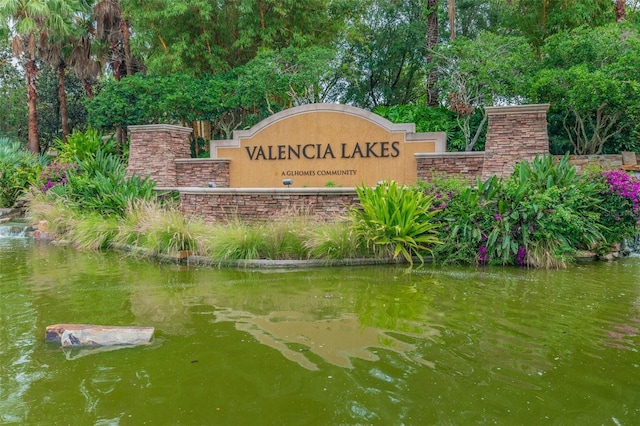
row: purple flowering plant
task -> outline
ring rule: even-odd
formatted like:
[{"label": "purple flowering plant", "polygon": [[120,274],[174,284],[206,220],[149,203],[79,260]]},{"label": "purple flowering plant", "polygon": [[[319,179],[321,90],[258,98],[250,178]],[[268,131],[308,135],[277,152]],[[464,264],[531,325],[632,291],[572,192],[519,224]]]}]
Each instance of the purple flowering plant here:
[{"label": "purple flowering plant", "polygon": [[[478,180],[476,185],[463,184],[453,185],[449,182],[431,181],[425,192],[433,195],[440,208],[433,219],[440,222],[440,239],[445,242],[434,250],[435,260],[447,263],[464,263],[554,267],[565,265],[569,255],[576,251],[602,246],[605,251],[614,236],[619,238],[619,234],[604,235],[602,220],[602,193],[611,198],[614,194],[602,178],[592,181],[586,177],[577,175],[567,156],[557,163],[551,155],[518,164],[511,176],[505,179],[491,178],[485,181]],[[625,194],[638,192],[632,189],[619,190]],[[625,197],[625,202],[634,204]],[[622,216],[618,210],[616,216]]]},{"label": "purple flowering plant", "polygon": [[67,163],[52,163],[47,166],[40,172],[39,177],[40,189],[42,192],[46,192],[52,188],[59,185],[66,185],[68,182],[69,173],[78,170],[78,165]]},{"label": "purple flowering plant", "polygon": [[609,231],[609,240],[612,242],[634,235],[637,224],[640,219],[640,180],[630,175],[623,170],[607,170],[601,172],[597,177],[601,184],[600,196],[602,201],[601,206],[602,210],[601,219]]}]

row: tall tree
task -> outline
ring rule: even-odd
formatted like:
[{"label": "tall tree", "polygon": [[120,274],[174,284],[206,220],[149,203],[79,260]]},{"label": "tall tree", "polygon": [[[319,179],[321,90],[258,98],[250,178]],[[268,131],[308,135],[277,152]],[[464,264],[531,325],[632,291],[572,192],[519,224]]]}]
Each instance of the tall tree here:
[{"label": "tall tree", "polygon": [[69,58],[69,62],[79,80],[81,81],[84,87],[85,94],[87,98],[91,98],[95,95],[93,88],[104,67],[105,55],[96,53],[96,49],[100,44],[93,43],[94,35],[93,18],[85,15],[79,25],[80,31],[78,38],[74,40],[73,49]]},{"label": "tall tree", "polygon": [[637,26],[631,23],[612,23],[595,28],[582,27],[556,34],[548,38],[544,46],[542,68],[530,83],[532,101],[550,103],[549,118],[550,139],[554,143],[553,150],[562,153],[568,149],[577,154],[594,154],[618,152],[622,150],[638,151],[640,141],[633,133],[639,134],[640,100],[640,33]]},{"label": "tall tree", "polygon": [[4,24],[10,27],[12,38],[12,44],[14,56],[25,70],[25,80],[27,89],[28,111],[28,149],[36,154],[40,152],[38,129],[37,100],[38,96],[37,88],[38,62],[37,47],[40,36],[45,32],[56,34],[65,34],[69,32],[71,27],[70,19],[77,8],[77,2],[73,0],[0,0],[0,15]]},{"label": "tall tree", "polygon": [[39,54],[42,60],[54,69],[56,72],[58,84],[58,94],[61,123],[62,138],[65,142],[69,131],[66,94],[65,83],[65,77],[67,65],[67,61],[63,50],[68,46],[61,41],[57,41],[51,37],[44,31],[40,36],[39,50]]},{"label": "tall tree", "polygon": [[426,24],[424,17],[423,0],[407,0],[392,2],[385,0],[372,0],[359,5],[345,32],[346,36],[337,48],[339,64],[337,70],[339,81],[333,92],[334,99],[365,108],[372,109],[380,105],[393,105],[411,103],[425,96],[417,91],[424,79],[425,44]]},{"label": "tall tree", "polygon": [[[465,137],[465,151],[471,151],[477,143],[486,122],[486,115],[484,107],[499,104],[514,104],[523,100],[522,94],[528,87],[529,79],[536,66],[535,56],[532,49],[523,37],[498,35],[490,32],[482,32],[473,40],[458,38],[455,42],[441,45],[437,52],[437,62],[439,66],[439,85],[446,97],[446,105],[456,113],[458,124]],[[473,119],[478,113],[481,117],[479,127],[473,128]]]},{"label": "tall tree", "polygon": [[[95,38],[99,41],[105,43],[106,47],[107,60],[106,62],[111,70],[116,81],[120,81],[124,77],[128,75],[133,75],[140,67],[131,54],[130,43],[130,35],[129,20],[125,14],[118,0],[98,0],[93,7],[94,17],[96,24]],[[116,128],[116,137],[119,149],[122,149],[126,136],[125,130],[120,127]]]},{"label": "tall tree", "polygon": [[130,33],[128,27],[128,21],[124,18],[122,9],[118,0],[99,0],[94,4],[93,9],[96,28],[95,37],[98,41],[105,43],[106,47],[105,52],[107,56],[107,64],[110,68],[115,79],[119,81],[122,77],[127,75],[127,71],[132,70],[130,50],[126,48],[130,44],[128,38]]},{"label": "tall tree", "polygon": [[575,28],[585,25],[592,27],[603,25],[612,21],[614,17],[614,3],[609,0],[576,0],[572,1],[560,0],[499,0],[502,4],[504,23],[506,27],[516,29],[540,52],[546,38],[561,31]]},{"label": "tall tree", "polygon": [[439,96],[437,87],[438,81],[438,74],[437,69],[434,63],[434,52],[438,44],[439,40],[438,13],[438,0],[426,0],[427,31],[426,42],[426,47],[427,51],[426,58],[428,70],[427,77],[427,106],[437,106],[439,101]]},{"label": "tall tree", "polygon": [[456,0],[448,0],[447,3],[448,15],[449,27],[450,37],[450,41],[455,41],[456,37]]},{"label": "tall tree", "polygon": [[260,50],[271,50],[276,51],[290,47],[303,48],[314,46],[329,47],[340,34],[345,21],[356,0],[246,0],[223,1],[201,0],[121,0],[123,11],[130,17],[135,33],[132,39],[132,49],[144,58],[150,74],[165,74],[176,72],[198,75],[221,72],[246,64],[256,56]]}]

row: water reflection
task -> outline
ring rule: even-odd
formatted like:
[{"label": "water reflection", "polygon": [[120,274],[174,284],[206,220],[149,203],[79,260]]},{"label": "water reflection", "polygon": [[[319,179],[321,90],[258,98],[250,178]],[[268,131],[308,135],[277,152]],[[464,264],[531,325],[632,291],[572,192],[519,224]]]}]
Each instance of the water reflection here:
[{"label": "water reflection", "polygon": [[[318,364],[307,357],[307,352],[311,352],[331,364],[346,368],[353,368],[352,357],[375,362],[380,358],[374,353],[376,348],[390,350],[422,364],[433,368],[434,364],[415,355],[410,354],[416,350],[416,345],[402,341],[388,334],[388,330],[384,330],[362,325],[356,314],[346,313],[335,319],[311,320],[304,313],[292,311],[286,312],[274,312],[265,316],[255,316],[248,313],[229,310],[221,310],[216,313],[216,322],[233,321],[237,329],[248,332],[259,342],[277,350],[286,358],[310,370],[319,370]],[[402,335],[414,339],[419,338],[423,339],[440,334],[437,330],[425,329],[423,333],[410,335],[405,333]]]}]

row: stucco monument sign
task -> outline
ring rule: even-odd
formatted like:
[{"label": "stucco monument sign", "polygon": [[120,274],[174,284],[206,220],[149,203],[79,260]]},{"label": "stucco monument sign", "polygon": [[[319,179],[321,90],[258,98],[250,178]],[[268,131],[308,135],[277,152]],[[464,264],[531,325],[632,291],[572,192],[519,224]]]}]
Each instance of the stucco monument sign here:
[{"label": "stucco monument sign", "polygon": [[329,185],[352,187],[364,184],[373,185],[382,180],[389,179],[409,184],[417,181],[415,154],[420,153],[443,153],[446,149],[446,134],[441,132],[415,133],[415,123],[394,124],[379,116],[359,108],[334,104],[311,104],[285,110],[264,120],[249,130],[235,131],[231,140],[215,140],[211,142],[211,158],[229,160],[229,184],[231,188],[281,187],[287,185],[298,187],[321,187]]}]

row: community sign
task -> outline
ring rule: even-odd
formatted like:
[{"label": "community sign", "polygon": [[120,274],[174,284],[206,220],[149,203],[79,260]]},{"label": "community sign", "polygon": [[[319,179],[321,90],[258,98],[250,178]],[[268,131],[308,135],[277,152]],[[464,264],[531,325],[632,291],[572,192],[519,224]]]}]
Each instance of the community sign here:
[{"label": "community sign", "polygon": [[414,123],[395,124],[371,112],[350,106],[334,104],[309,104],[285,110],[267,118],[250,129],[235,131],[231,140],[215,140],[211,142],[211,158],[229,159],[230,188],[279,187],[285,186],[302,187],[319,187],[334,186],[351,187],[363,185],[374,185],[383,180],[392,180],[402,183],[416,183],[417,177],[415,153],[438,153],[446,151],[446,136],[443,132],[427,133],[416,133]]}]

